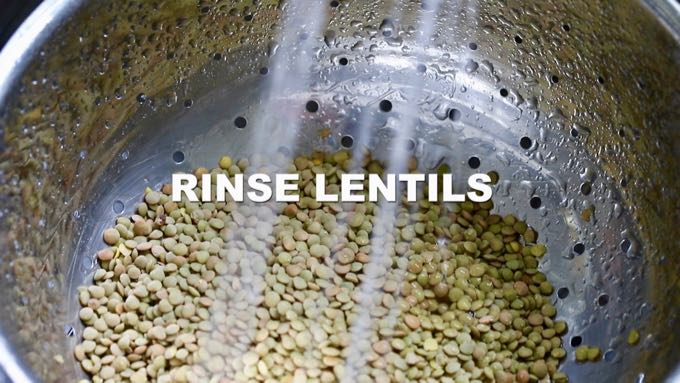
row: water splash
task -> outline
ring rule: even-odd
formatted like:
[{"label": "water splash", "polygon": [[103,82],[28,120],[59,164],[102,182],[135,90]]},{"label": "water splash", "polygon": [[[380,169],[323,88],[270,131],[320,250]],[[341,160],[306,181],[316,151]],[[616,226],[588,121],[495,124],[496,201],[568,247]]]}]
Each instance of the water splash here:
[{"label": "water splash", "polygon": [[[210,323],[199,336],[199,344],[203,344],[199,362],[203,372],[213,375],[211,381],[222,379],[243,381],[244,357],[250,350],[255,339],[258,326],[257,306],[263,301],[266,285],[267,259],[273,253],[264,243],[272,236],[277,207],[245,201],[237,205],[231,213],[233,224],[232,230],[223,250],[229,268],[227,273],[218,278],[216,292],[217,299],[211,308]],[[280,40],[270,46],[269,55],[271,59],[266,95],[260,104],[257,113],[260,118],[254,120],[252,138],[248,152],[256,154],[245,167],[245,173],[264,173],[273,178],[274,173],[284,171],[281,167],[290,162],[291,151],[278,148],[293,148],[301,126],[304,104],[304,100],[298,105],[281,105],[289,94],[303,94],[311,89],[311,77],[315,55],[315,45],[327,23],[327,2],[318,0],[309,1],[293,0],[285,3],[283,22],[278,33]],[[254,221],[246,218],[252,216],[254,211],[259,219]]]},{"label": "water splash", "polygon": [[[390,257],[390,250],[395,246],[394,239],[391,235],[397,213],[398,204],[387,203],[382,205],[376,218],[375,229],[371,235],[372,255],[366,267],[364,280],[359,287],[358,309],[357,318],[350,329],[350,339],[353,340],[348,347],[345,369],[341,382],[346,383],[355,382],[366,364],[365,341],[371,339],[372,325],[371,311],[373,312],[376,304],[373,299],[377,291],[382,286],[378,284],[378,278],[384,275],[385,259]],[[417,118],[419,105],[416,101],[422,96],[423,89],[421,85],[414,82],[410,87],[405,97],[407,101],[404,108],[401,121],[397,124],[396,134],[391,143],[391,150],[387,164],[387,173],[405,173],[408,168],[408,162],[411,156],[408,143],[418,122]],[[417,31],[417,40],[418,46],[429,46],[442,0],[433,0],[428,3],[428,10],[422,10]],[[394,326],[401,311],[396,304],[383,320],[387,324]],[[403,280],[406,263],[401,263],[399,269],[395,271],[394,275],[400,278],[397,285]],[[399,288],[394,294],[399,294]]]}]

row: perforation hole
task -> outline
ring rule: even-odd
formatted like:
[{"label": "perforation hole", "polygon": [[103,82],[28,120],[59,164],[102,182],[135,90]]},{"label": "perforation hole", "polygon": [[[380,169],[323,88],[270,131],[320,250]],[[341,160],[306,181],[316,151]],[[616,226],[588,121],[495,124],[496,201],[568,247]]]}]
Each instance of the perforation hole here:
[{"label": "perforation hole", "polygon": [[316,113],[319,109],[319,105],[317,101],[311,100],[306,103],[306,110],[310,113]]},{"label": "perforation hole", "polygon": [[379,107],[381,111],[385,112],[389,112],[392,110],[393,106],[391,101],[387,100],[383,100],[379,103]]},{"label": "perforation hole", "polygon": [[112,206],[112,210],[117,214],[121,214],[124,210],[124,204],[122,201],[118,200],[117,200],[113,202]]},{"label": "perforation hole", "polygon": [[532,144],[532,140],[528,137],[525,136],[521,138],[519,144],[520,142],[520,147],[527,150],[531,148]]},{"label": "perforation hole", "polygon": [[563,299],[567,298],[569,294],[569,289],[565,287],[564,287],[557,289],[557,294],[558,298]]},{"label": "perforation hole", "polygon": [[342,147],[347,149],[352,148],[354,144],[354,140],[352,136],[348,135],[344,135],[341,139],[341,145]]},{"label": "perforation hole", "polygon": [[606,306],[609,302],[610,299],[608,295],[606,294],[602,294],[597,298],[597,302],[599,306]]},{"label": "perforation hole", "polygon": [[172,156],[172,160],[177,164],[181,164],[185,159],[185,154],[181,151],[175,151]]},{"label": "perforation hole", "polygon": [[240,116],[237,116],[234,121],[234,125],[239,129],[244,129],[247,125],[247,121],[244,117]]},{"label": "perforation hole", "polygon": [[585,249],[585,245],[582,243],[578,243],[574,245],[573,249],[576,254],[580,255],[584,253]]}]

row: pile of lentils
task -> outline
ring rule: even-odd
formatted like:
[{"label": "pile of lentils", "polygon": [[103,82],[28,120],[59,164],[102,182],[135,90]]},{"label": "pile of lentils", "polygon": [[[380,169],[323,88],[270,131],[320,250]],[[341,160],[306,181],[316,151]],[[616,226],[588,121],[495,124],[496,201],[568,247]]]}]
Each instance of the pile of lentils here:
[{"label": "pile of lentils", "polygon": [[[567,330],[566,322],[555,319],[556,309],[550,298],[554,288],[537,267],[547,248],[538,242],[538,233],[514,216],[491,213],[493,203],[431,203],[424,199],[412,204],[403,199],[398,203],[324,203],[314,200],[315,174],[326,173],[327,191],[337,193],[342,172],[383,173],[383,164],[369,157],[354,162],[347,151],[266,162],[258,156],[236,161],[225,155],[215,169],[197,168],[196,176],[281,171],[300,173],[299,203],[226,203],[172,202],[170,184],[157,191],[147,189],[133,216],[117,218],[115,227],[105,230],[102,237],[108,246],[96,254],[100,263],[92,285],[79,287],[80,318],[84,324],[81,343],[75,347],[74,355],[93,383],[110,382],[279,382],[283,383],[326,382],[433,382],[456,383],[567,382],[567,376],[557,369],[566,354],[560,338]],[[276,170],[270,163],[288,164]]]}]

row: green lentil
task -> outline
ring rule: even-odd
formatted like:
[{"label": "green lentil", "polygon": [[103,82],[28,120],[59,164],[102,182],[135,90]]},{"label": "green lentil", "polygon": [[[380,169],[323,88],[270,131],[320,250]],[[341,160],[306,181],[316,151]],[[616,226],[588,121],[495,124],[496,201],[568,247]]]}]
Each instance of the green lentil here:
[{"label": "green lentil", "polygon": [[639,342],[640,338],[640,334],[638,330],[634,329],[628,333],[627,339],[627,343],[630,345],[637,345]]},{"label": "green lentil", "polygon": [[[104,242],[111,246],[96,253],[101,266],[94,276],[94,285],[79,291],[80,317],[85,324],[82,343],[77,346],[73,355],[95,381],[202,381],[218,375],[230,381],[331,382],[341,380],[344,366],[354,364],[355,355],[369,355],[371,363],[356,363],[357,381],[437,381],[455,376],[455,383],[473,381],[522,382],[550,377],[555,382],[567,382],[567,376],[555,370],[566,354],[559,337],[568,331],[565,321],[552,321],[558,310],[548,302],[554,287],[538,269],[539,259],[547,253],[545,244],[535,244],[539,234],[514,216],[490,214],[493,203],[438,204],[425,201],[398,206],[394,224],[381,225],[378,203],[320,203],[313,198],[315,174],[325,173],[328,191],[339,192],[340,174],[355,166],[348,151],[297,157],[285,170],[300,172],[301,201],[277,206],[231,203],[171,202],[169,187],[158,191],[147,189],[134,217],[118,219],[116,227],[103,231]],[[259,169],[259,158],[234,160],[224,155],[215,169],[197,168],[194,174],[235,174]],[[577,361],[600,360],[599,348],[589,347],[576,349]],[[353,333],[367,312],[372,326],[362,327],[360,336]],[[385,168],[372,158],[364,167],[378,172]],[[371,256],[378,245],[384,256]],[[415,170],[418,161],[412,158],[409,166]]]}]

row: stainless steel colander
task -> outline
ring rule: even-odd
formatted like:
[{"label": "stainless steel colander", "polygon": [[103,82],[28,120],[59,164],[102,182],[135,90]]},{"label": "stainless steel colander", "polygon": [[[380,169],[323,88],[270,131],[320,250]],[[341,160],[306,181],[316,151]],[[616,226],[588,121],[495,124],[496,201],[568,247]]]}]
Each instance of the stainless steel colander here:
[{"label": "stainless steel colander", "polygon": [[[405,138],[426,172],[446,162],[455,174],[496,171],[501,178],[494,191],[497,211],[519,215],[538,230],[550,250],[541,267],[557,289],[552,298],[570,330],[564,340],[569,356],[562,368],[573,382],[669,382],[680,359],[680,209],[676,197],[680,190],[680,56],[678,3],[673,1],[410,0],[360,1],[290,0],[108,1],[49,0],[40,5],[0,54],[0,287],[0,366],[12,380],[72,381],[83,375],[70,352],[80,336],[75,287],[90,280],[102,231],[117,215],[130,213],[145,187],[155,188],[168,181],[171,173],[216,163],[222,152],[239,156],[261,151],[303,152],[315,149],[369,150],[386,159],[396,139]],[[580,342],[600,346],[605,353],[601,363],[575,364],[572,351]],[[630,347],[624,339],[632,328],[644,335],[639,346]],[[303,113],[310,99],[319,105],[318,113]]]}]

